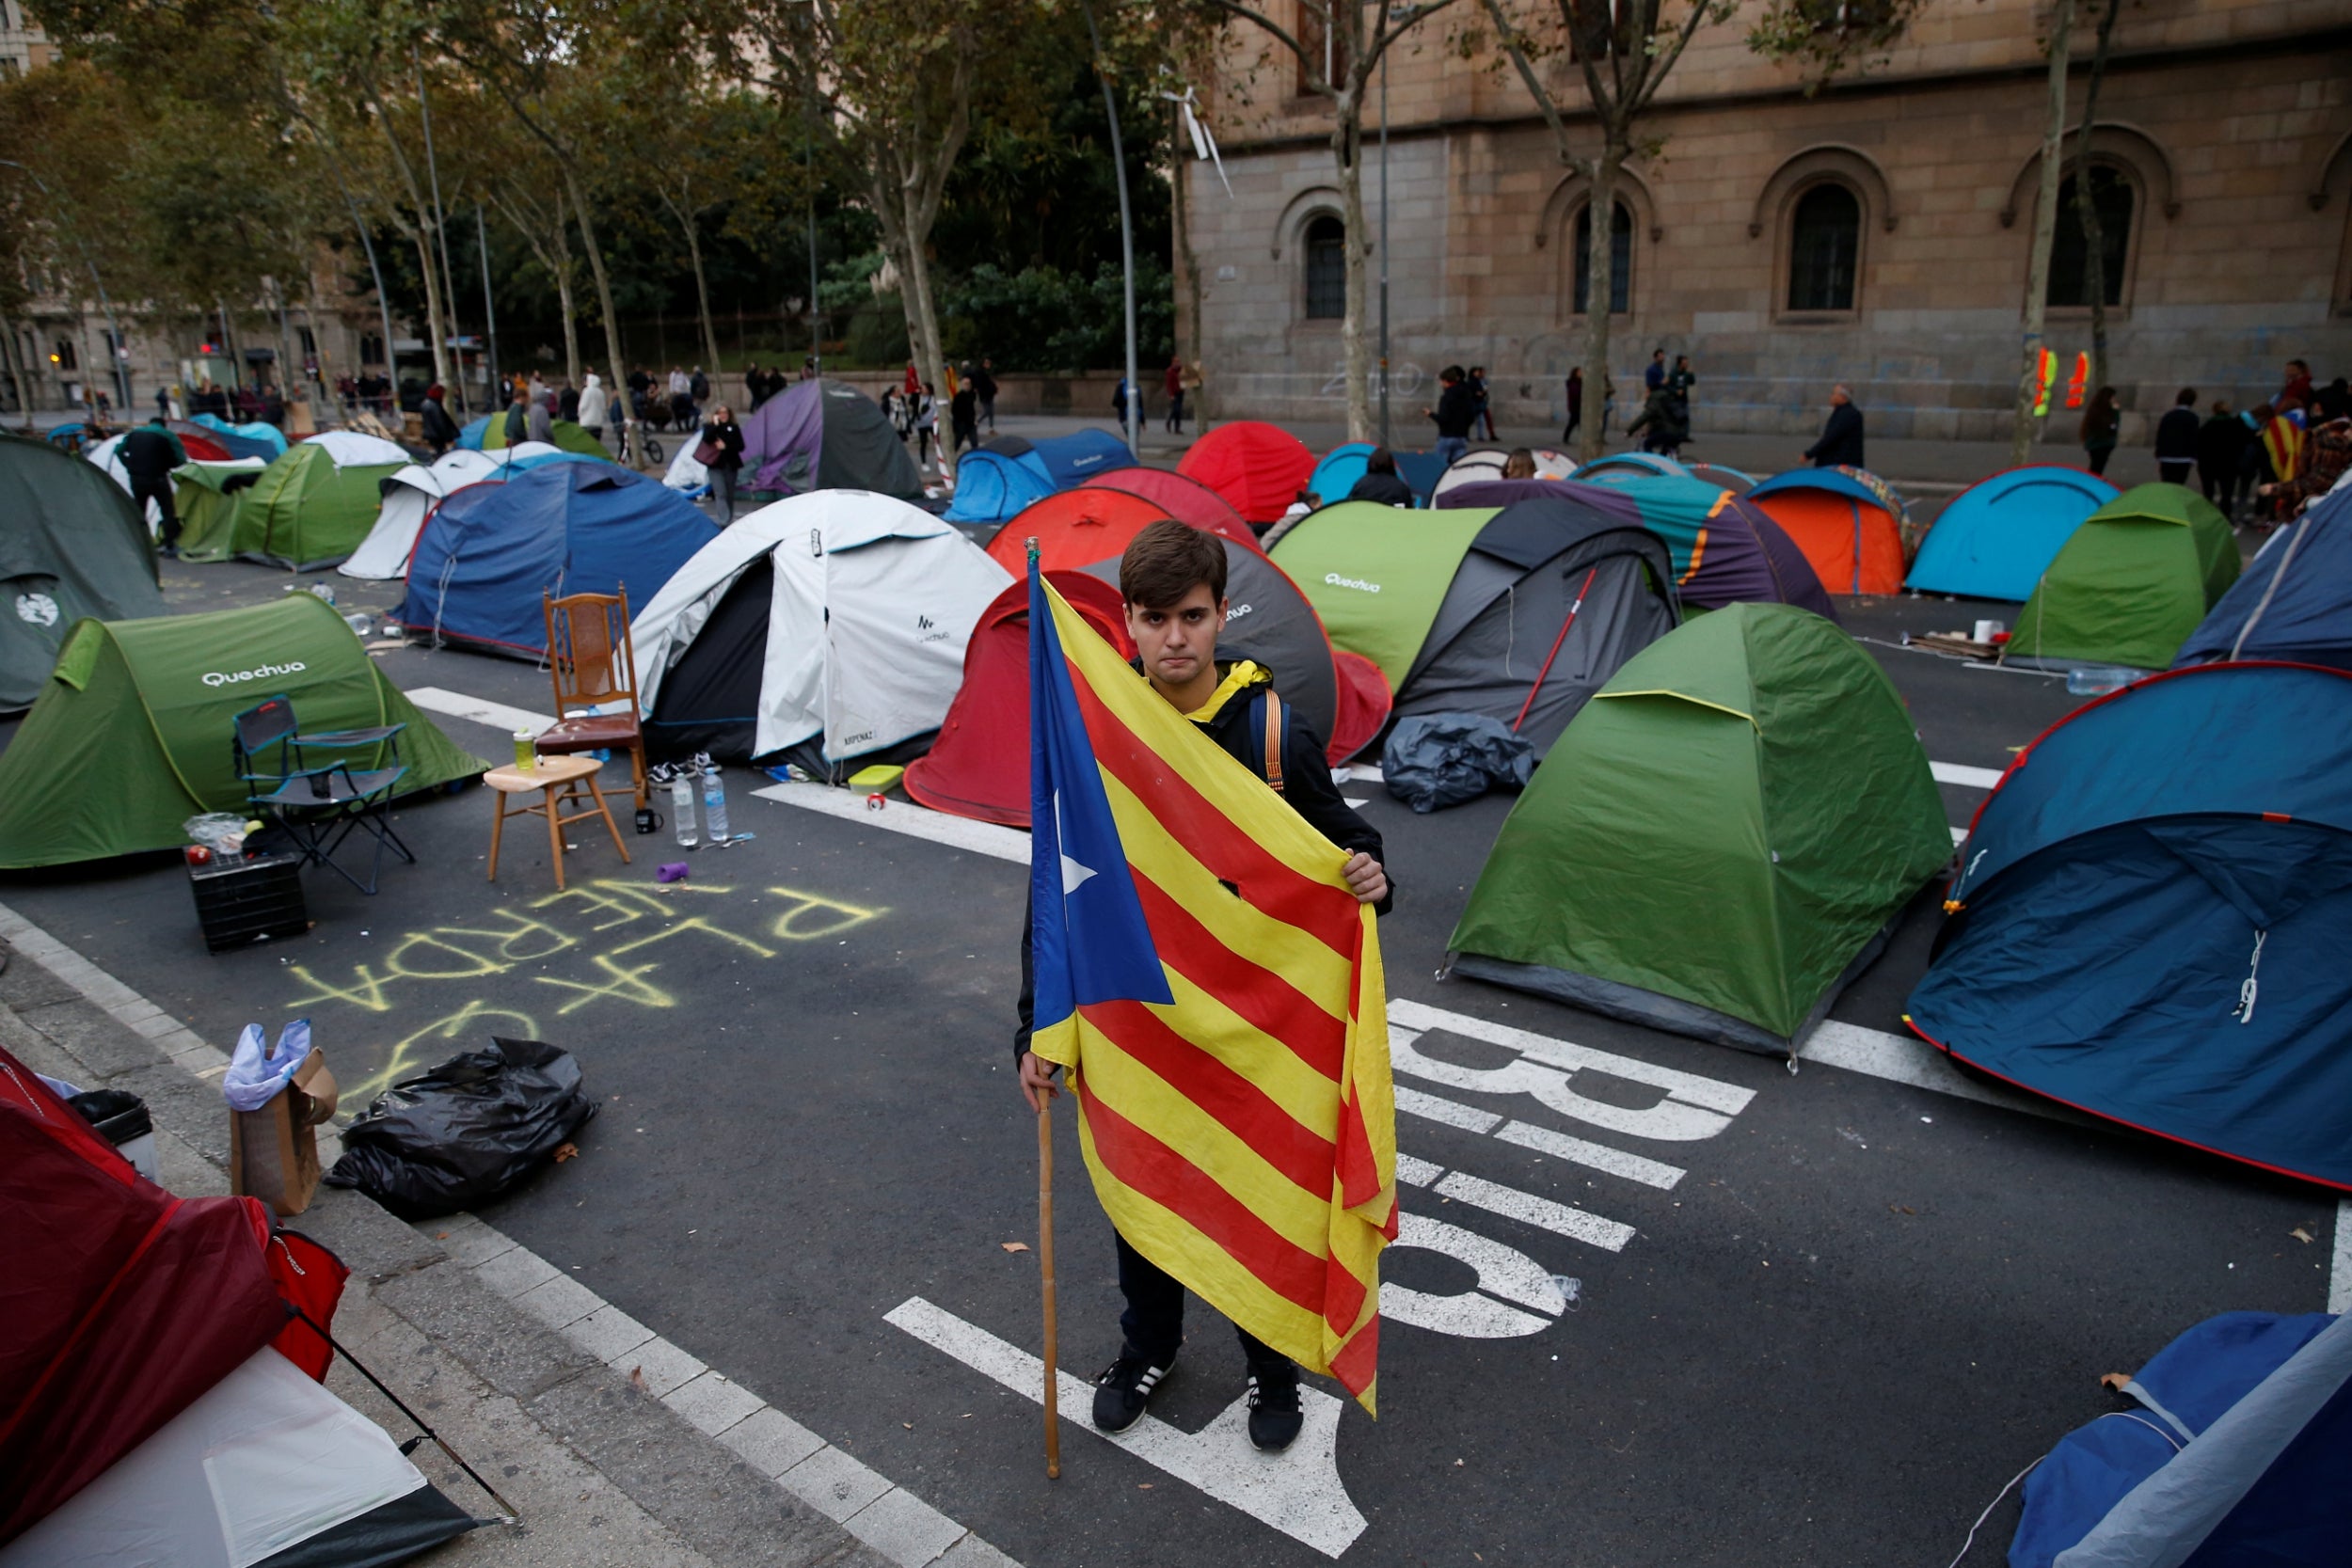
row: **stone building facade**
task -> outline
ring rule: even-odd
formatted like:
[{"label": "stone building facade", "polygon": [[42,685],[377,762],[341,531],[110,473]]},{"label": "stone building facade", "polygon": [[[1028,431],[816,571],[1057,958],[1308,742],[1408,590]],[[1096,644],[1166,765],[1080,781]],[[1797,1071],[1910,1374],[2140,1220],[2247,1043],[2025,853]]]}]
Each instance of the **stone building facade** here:
[{"label": "stone building facade", "polygon": [[[1936,0],[1892,53],[1808,97],[1801,73],[1746,50],[1747,14],[1699,33],[1641,130],[1653,150],[1629,166],[1619,192],[1630,275],[1616,314],[1611,353],[1622,426],[1653,348],[1693,356],[1699,430],[1795,432],[1816,427],[1831,382],[1850,382],[1877,436],[2003,438],[2014,393],[2046,95],[2048,0]],[[2352,371],[2352,0],[2136,0],[2118,22],[2090,148],[2093,187],[2111,212],[2110,367],[2132,438],[2183,387],[2249,403],[2277,388],[2287,357],[2307,358],[2322,380]],[[1470,6],[1441,14],[1390,59],[1388,159],[1391,384],[1399,444],[1418,444],[1438,368],[1485,363],[1505,427],[1561,424],[1564,379],[1585,341],[1574,242],[1588,205],[1518,77],[1492,56],[1448,48],[1438,24]],[[1213,110],[1232,195],[1207,165],[1187,164],[1181,295],[1222,416],[1335,420],[1344,410],[1335,273],[1341,206],[1325,105],[1294,93],[1295,67],[1245,24],[1232,29]],[[2078,268],[2067,266],[2046,331],[2063,364],[2090,341]],[[1589,152],[1598,144],[1577,67],[1551,63],[1551,88]],[[1379,154],[1368,131],[1364,209],[1378,276]],[[2071,102],[2079,118],[2092,40],[2076,28]]]}]

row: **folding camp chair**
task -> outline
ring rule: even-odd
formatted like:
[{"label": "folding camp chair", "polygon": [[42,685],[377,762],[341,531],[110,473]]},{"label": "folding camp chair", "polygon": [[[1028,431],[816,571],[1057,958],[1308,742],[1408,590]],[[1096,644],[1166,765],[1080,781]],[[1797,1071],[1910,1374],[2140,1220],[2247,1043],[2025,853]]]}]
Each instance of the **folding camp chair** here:
[{"label": "folding camp chair", "polygon": [[[569,755],[591,751],[626,749],[630,755],[636,807],[642,811],[648,805],[647,762],[641,722],[628,605],[624,585],[612,595],[584,594],[557,598],[543,593],[549,666],[558,721],[536,738],[537,751],[548,755]],[[618,705],[622,710],[570,718],[577,708]]]},{"label": "folding camp chair", "polygon": [[[249,807],[275,819],[293,840],[304,861],[331,868],[364,894],[374,895],[383,852],[388,846],[412,865],[417,859],[389,825],[389,809],[395,786],[409,768],[398,757],[398,737],[405,723],[309,735],[300,734],[291,700],[282,693],[234,717],[235,770],[246,786]],[[333,858],[345,839],[361,828],[375,841],[369,877],[364,883]],[[355,771],[348,757],[315,764],[310,752],[349,751],[382,747],[386,766]]]}]

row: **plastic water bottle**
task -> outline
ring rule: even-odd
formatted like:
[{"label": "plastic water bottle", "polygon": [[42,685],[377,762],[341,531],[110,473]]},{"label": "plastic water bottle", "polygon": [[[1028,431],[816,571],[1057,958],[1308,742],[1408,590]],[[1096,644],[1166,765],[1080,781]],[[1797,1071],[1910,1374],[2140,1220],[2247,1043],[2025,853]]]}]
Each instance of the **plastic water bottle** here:
[{"label": "plastic water bottle", "polygon": [[724,845],[731,840],[724,795],[720,768],[706,758],[702,760],[702,794],[705,824],[712,845]]},{"label": "plastic water bottle", "polygon": [[690,769],[680,768],[673,772],[670,783],[673,819],[678,843],[683,848],[693,849],[699,843],[694,812],[694,784]]}]

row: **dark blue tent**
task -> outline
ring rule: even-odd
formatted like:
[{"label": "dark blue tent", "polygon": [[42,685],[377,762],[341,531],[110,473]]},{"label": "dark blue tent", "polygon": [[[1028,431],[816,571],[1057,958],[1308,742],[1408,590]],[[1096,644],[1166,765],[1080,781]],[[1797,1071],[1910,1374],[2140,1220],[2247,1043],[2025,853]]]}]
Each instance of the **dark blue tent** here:
[{"label": "dark blue tent", "polygon": [[2183,645],[2176,667],[2235,658],[2297,661],[2352,669],[2352,490],[2328,496],[2296,521],[2277,531]]},{"label": "dark blue tent", "polygon": [[1952,1056],[2089,1113],[2265,1168],[2352,1189],[2352,673],[2273,662],[2202,666],[2151,677],[2076,710],[2026,747],[1983,805],[1964,845],[1933,961],[1909,1002],[1912,1026]]},{"label": "dark blue tent", "polygon": [[1004,522],[1047,494],[1084,485],[1101,474],[1136,465],[1133,455],[1117,436],[1096,429],[1084,429],[1068,436],[1032,441],[1018,437],[1000,437],[959,459],[955,499],[944,515],[950,522],[971,523]]},{"label": "dark blue tent", "polygon": [[700,509],[653,477],[592,461],[548,463],[499,483],[466,485],[439,504],[425,521],[410,559],[407,593],[390,619],[445,641],[537,657],[546,654],[542,594],[612,593],[627,586],[633,608],[644,605],[719,529]]},{"label": "dark blue tent", "polygon": [[2022,602],[2030,598],[2044,571],[2084,520],[2121,494],[2112,483],[2085,470],[2058,465],[2036,465],[1996,473],[1961,493],[1946,505],[1919,547],[1904,584],[1906,590]]},{"label": "dark blue tent", "polygon": [[2345,1562],[2352,1535],[2352,1317],[2233,1312],[2211,1319],[2183,1334],[2153,1357],[2122,1390],[2139,1408],[2112,1412],[2067,1435],[2033,1471],[2025,1487],[2023,1513],[2008,1557],[2010,1568],[2265,1568]]}]

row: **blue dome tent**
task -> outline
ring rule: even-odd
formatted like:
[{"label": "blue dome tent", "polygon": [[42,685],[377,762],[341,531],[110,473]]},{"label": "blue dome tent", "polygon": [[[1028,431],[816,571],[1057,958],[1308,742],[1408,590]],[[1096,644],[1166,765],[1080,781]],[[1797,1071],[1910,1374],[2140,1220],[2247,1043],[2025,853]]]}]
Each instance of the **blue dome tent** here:
[{"label": "blue dome tent", "polygon": [[497,483],[469,485],[449,496],[425,521],[410,559],[407,592],[390,620],[447,641],[534,657],[546,654],[541,594],[612,593],[626,584],[635,605],[649,601],[675,571],[720,531],[702,511],[653,477],[592,461],[548,463]]},{"label": "blue dome tent", "polygon": [[1907,590],[2023,602],[2031,596],[2041,577],[2083,520],[2121,494],[2113,484],[2085,470],[2058,465],[2037,465],[2003,471],[1979,483],[1948,502],[1922,542],[1903,585]]},{"label": "blue dome tent", "polygon": [[2176,667],[2239,658],[2296,661],[2352,670],[2352,491],[2332,495],[2275,533],[2181,648]]},{"label": "blue dome tent", "polygon": [[2274,662],[2201,666],[2151,677],[2077,709],[2026,747],[1984,803],[1963,846],[1932,962],[1908,1003],[1913,1029],[1954,1057],[2085,1112],[2257,1166],[2352,1190],[2352,973],[2342,958],[2352,946],[2352,673]]},{"label": "blue dome tent", "polygon": [[1086,484],[1103,473],[1135,466],[1134,456],[1117,436],[1102,430],[1084,429],[1068,436],[1030,441],[1018,437],[999,437],[977,451],[966,452],[957,465],[957,494],[944,518],[956,523],[1003,522],[1046,495]]},{"label": "blue dome tent", "polygon": [[1372,442],[1347,442],[1334,448],[1319,461],[1306,487],[1314,492],[1324,505],[1335,504],[1347,499],[1352,488],[1365,475],[1368,457],[1375,449]]}]

